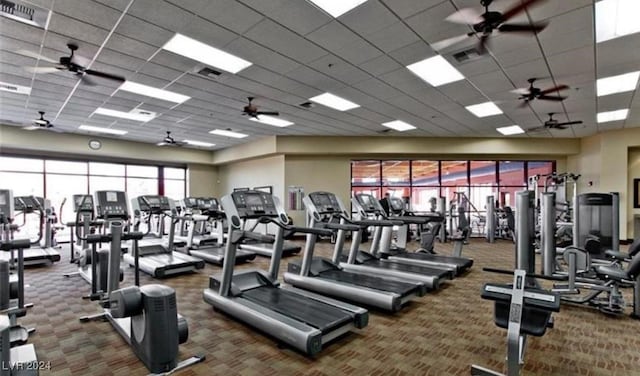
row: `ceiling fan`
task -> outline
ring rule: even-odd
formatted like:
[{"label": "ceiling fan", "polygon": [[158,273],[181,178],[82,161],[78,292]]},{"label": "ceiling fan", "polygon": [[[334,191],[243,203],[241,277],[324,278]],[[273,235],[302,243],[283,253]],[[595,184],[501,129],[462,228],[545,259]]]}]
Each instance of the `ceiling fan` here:
[{"label": "ceiling fan", "polygon": [[256,98],[252,97],[247,97],[248,99],[248,105],[246,105],[243,109],[243,110],[242,114],[254,118],[258,118],[259,115],[278,116],[279,116],[279,112],[273,111],[258,111],[258,107],[251,102]]},{"label": "ceiling fan", "polygon": [[567,98],[566,96],[552,95],[547,95],[554,92],[558,92],[569,88],[569,86],[563,84],[557,85],[553,87],[545,89],[541,89],[533,86],[533,85],[537,78],[531,78],[527,80],[529,83],[529,87],[516,89],[511,91],[512,92],[520,95],[519,99],[524,101],[520,104],[520,108],[526,106],[528,102],[537,99],[541,100],[554,101],[561,101]]},{"label": "ceiling fan", "polygon": [[32,125],[23,127],[24,130],[47,130],[57,132],[62,132],[62,131],[54,127],[54,125],[48,120],[44,118],[45,111],[37,111],[40,115],[40,117],[33,120],[33,124]]},{"label": "ceiling fan", "polygon": [[56,65],[52,67],[22,67],[26,70],[38,74],[54,73],[60,71],[68,71],[74,74],[86,84],[91,85],[96,85],[88,76],[93,76],[119,82],[124,82],[125,78],[117,75],[100,71],[89,69],[86,67],[90,64],[90,60],[81,56],[75,55],[75,51],[78,50],[78,45],[73,43],[68,43],[67,46],[70,51],[70,56],[66,56],[60,57],[58,61],[41,55],[33,51],[21,50],[17,51],[17,53],[45,61]]},{"label": "ceiling fan", "polygon": [[584,122],[580,120],[577,121],[561,122],[553,118],[554,113],[549,113],[549,119],[544,122],[543,126],[538,127],[527,130],[527,132],[534,132],[547,129],[554,129],[563,130],[568,128],[569,126],[574,125],[582,124]]},{"label": "ceiling fan", "polygon": [[480,2],[484,9],[484,13],[474,8],[463,8],[447,17],[446,20],[450,22],[470,25],[474,31],[462,35],[450,38],[431,44],[432,48],[437,51],[444,49],[450,46],[463,41],[470,37],[479,35],[479,43],[476,49],[479,54],[485,54],[489,37],[495,29],[505,33],[509,32],[530,33],[536,34],[544,29],[548,23],[505,23],[510,19],[526,9],[529,6],[542,0],[520,0],[514,5],[502,13],[495,11],[490,11],[489,7],[494,0],[481,0]]},{"label": "ceiling fan", "polygon": [[166,131],[166,135],[162,141],[156,144],[159,146],[175,146],[180,147],[185,145],[186,143],[185,142],[177,141],[171,136],[171,132],[170,131]]}]

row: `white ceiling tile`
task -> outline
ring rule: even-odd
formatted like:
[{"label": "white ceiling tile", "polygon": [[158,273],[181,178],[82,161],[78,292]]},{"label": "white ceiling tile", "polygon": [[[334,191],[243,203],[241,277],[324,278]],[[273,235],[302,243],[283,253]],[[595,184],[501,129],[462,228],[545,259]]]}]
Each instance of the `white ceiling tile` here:
[{"label": "white ceiling tile", "polygon": [[372,59],[360,64],[359,67],[364,70],[373,75],[376,76],[392,71],[396,70],[403,67],[387,55],[382,55]]},{"label": "white ceiling tile", "polygon": [[[301,35],[304,35],[331,21],[331,17],[306,1],[272,0],[267,1],[259,0],[241,0],[244,4],[275,21],[283,26],[292,30]],[[237,15],[242,18],[242,12]]]},{"label": "white ceiling tile", "polygon": [[402,18],[406,18],[422,11],[429,8],[449,0],[425,0],[421,1],[409,0],[382,0],[383,3],[399,16]]},{"label": "white ceiling tile", "polygon": [[420,40],[420,38],[402,22],[398,22],[386,28],[367,35],[365,37],[368,41],[383,51],[387,53]]},{"label": "white ceiling tile", "polygon": [[319,47],[270,20],[264,20],[245,34],[245,37],[274,50],[297,61],[307,63],[317,59],[327,53]]},{"label": "white ceiling tile", "polygon": [[353,10],[340,17],[340,22],[344,23],[345,25],[362,36],[374,33],[387,28],[393,24],[398,22],[398,18],[377,0],[368,0]]}]

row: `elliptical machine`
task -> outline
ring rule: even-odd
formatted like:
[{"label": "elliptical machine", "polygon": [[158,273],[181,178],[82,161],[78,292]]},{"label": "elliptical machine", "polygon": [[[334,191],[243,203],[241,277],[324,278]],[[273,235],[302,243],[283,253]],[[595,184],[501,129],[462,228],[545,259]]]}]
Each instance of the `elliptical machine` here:
[{"label": "elliptical machine", "polygon": [[[155,284],[139,287],[138,242],[144,235],[139,232],[123,232],[129,216],[126,193],[118,191],[96,191],[95,196],[98,215],[103,218],[109,229],[109,234],[86,234],[86,241],[91,244],[103,242],[110,242],[109,250],[101,250],[97,253],[107,253],[108,265],[97,265],[93,262],[91,267],[107,267],[108,273],[106,290],[101,290],[91,296],[91,300],[97,300],[105,311],[99,314],[80,318],[83,323],[95,320],[108,320],[132,348],[134,352],[152,373],[174,372],[204,360],[204,356],[195,356],[178,363],[178,345],[188,340],[188,325],[186,319],[178,314],[177,309],[175,290],[167,286]],[[135,286],[119,288],[119,278],[122,242],[132,240],[134,259]]]}]

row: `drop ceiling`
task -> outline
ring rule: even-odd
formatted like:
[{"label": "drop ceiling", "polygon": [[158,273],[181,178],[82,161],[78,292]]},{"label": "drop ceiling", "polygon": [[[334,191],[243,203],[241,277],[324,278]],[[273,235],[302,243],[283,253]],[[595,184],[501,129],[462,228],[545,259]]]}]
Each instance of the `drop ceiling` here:
[{"label": "drop ceiling", "polygon": [[[597,98],[595,79],[640,69],[640,33],[596,44],[594,36],[594,0],[547,1],[519,15],[515,21],[549,21],[549,27],[536,36],[494,35],[485,56],[460,63],[451,54],[474,47],[474,38],[440,52],[466,79],[434,88],[411,73],[406,66],[437,54],[429,44],[470,31],[468,26],[445,22],[444,18],[462,8],[479,6],[479,0],[370,0],[335,19],[306,0],[272,0],[32,0],[27,2],[52,12],[47,30],[0,17],[0,81],[30,87],[30,96],[0,91],[0,122],[9,125],[30,125],[40,110],[60,131],[81,133],[80,124],[128,130],[121,138],[157,144],[169,130],[176,140],[188,139],[217,144],[214,150],[272,135],[418,137],[501,137],[496,128],[517,124],[526,129],[540,126],[551,111],[559,121],[584,120],[584,125],[516,137],[582,137],[607,130],[640,126],[640,96],[634,91]],[[53,59],[68,55],[66,44],[72,40],[80,46],[76,53],[94,61],[91,68],[125,76],[128,80],[190,96],[186,102],[178,104],[117,90],[120,83],[100,80],[100,86],[85,86],[67,71],[34,76],[22,66],[48,66],[46,62],[19,54],[18,50],[31,50]],[[197,74],[206,65],[160,48],[178,32],[254,63],[237,74],[224,72],[214,79]],[[537,87],[569,84],[568,99],[560,103],[535,101],[522,108],[513,89],[526,86],[529,77],[539,77]],[[295,123],[290,127],[279,128],[255,122],[240,114],[248,96],[255,96],[260,110],[279,111],[282,118]],[[332,92],[361,106],[343,113],[318,104],[308,109],[299,105],[324,92]],[[159,116],[146,123],[91,114],[99,107],[129,112],[134,109],[156,112]],[[504,114],[478,119],[464,107],[488,101],[496,102]],[[597,112],[630,108],[627,120],[596,124]],[[407,132],[388,131],[380,124],[399,119],[418,128]],[[212,129],[229,129],[251,135],[243,140],[208,134]],[[502,10],[520,0],[495,1],[491,9]]]}]

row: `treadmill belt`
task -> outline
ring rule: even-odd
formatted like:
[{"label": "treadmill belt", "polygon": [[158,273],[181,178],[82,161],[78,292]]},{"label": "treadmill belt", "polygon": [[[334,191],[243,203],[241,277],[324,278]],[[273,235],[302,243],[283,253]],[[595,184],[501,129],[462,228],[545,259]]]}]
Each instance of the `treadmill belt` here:
[{"label": "treadmill belt", "polygon": [[417,288],[415,284],[402,282],[397,281],[364,274],[353,273],[342,270],[325,270],[320,273],[320,278],[327,279],[348,284],[389,292],[396,293],[403,297],[415,292]]},{"label": "treadmill belt", "polygon": [[431,276],[435,277],[439,279],[450,279],[453,277],[451,272],[447,270],[440,269],[421,266],[417,266],[405,264],[391,262],[387,262],[380,260],[372,259],[367,261],[362,265],[370,266],[382,269],[392,270],[416,274],[427,276]]},{"label": "treadmill belt", "polygon": [[319,302],[276,287],[263,286],[242,292],[242,297],[268,308],[274,311],[305,323],[318,329],[324,334],[341,325],[348,323],[353,320],[351,315],[331,305]]},{"label": "treadmill belt", "polygon": [[473,264],[473,260],[465,258],[431,254],[419,252],[405,252],[393,256],[413,259],[422,260],[426,260],[436,262],[445,263],[453,265],[460,269],[466,269],[470,268]]}]

